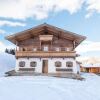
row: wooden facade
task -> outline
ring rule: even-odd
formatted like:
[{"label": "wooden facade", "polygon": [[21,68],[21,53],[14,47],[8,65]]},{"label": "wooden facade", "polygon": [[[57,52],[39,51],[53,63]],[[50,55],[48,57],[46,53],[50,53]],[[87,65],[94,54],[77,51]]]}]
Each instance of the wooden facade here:
[{"label": "wooden facade", "polygon": [[47,51],[49,52],[43,51],[16,51],[16,58],[26,57],[29,58],[27,57],[32,57],[36,58],[34,57],[43,58],[48,58],[46,57],[51,58],[58,57],[59,58],[60,57],[65,58],[70,57],[75,58],[76,56],[76,55],[75,51],[68,51],[70,52],[66,51],[57,51],[59,52],[55,51]]},{"label": "wooden facade", "polygon": [[[53,36],[53,39],[52,40],[48,40],[47,38],[47,41],[44,37],[44,42],[42,39],[41,41],[41,37],[39,40],[40,35],[36,37],[37,38],[25,40],[17,43],[17,45],[19,48],[20,49],[16,51],[35,51],[36,48],[36,51],[44,51],[43,48],[44,50],[44,46],[48,46],[48,51],[57,51],[56,48],[57,48],[61,49],[58,51],[74,51],[74,46],[73,42],[68,40],[62,39],[58,39],[58,37]],[[51,36],[49,35],[48,35],[46,36]]]},{"label": "wooden facade", "polygon": [[[61,55],[69,56],[73,56],[71,55],[75,56],[74,51],[74,50],[86,37],[80,35],[67,31],[61,29],[47,24],[44,24],[40,25],[34,28],[28,30],[22,31],[24,32],[17,33],[13,35],[7,36],[6,39],[14,43],[18,48],[16,50],[16,58],[17,56],[19,57],[20,55],[24,56],[30,54],[28,55],[32,55],[33,51],[39,51],[34,53],[38,53],[36,55],[46,55],[48,54],[44,52],[44,53],[40,51],[45,51],[44,48],[45,47],[47,47],[48,50],[46,51],[50,51],[48,53],[49,56],[51,53],[51,57],[54,53],[54,55],[62,56]],[[62,54],[57,54],[60,53]],[[61,52],[58,52],[59,51]]]},{"label": "wooden facade", "polygon": [[100,73],[100,67],[95,67],[91,66],[93,67],[81,67],[81,71],[83,72],[96,73]]}]

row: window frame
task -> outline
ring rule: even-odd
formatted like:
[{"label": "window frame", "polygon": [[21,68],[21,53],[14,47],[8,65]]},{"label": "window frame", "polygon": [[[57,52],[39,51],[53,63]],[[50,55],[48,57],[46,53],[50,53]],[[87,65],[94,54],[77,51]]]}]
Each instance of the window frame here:
[{"label": "window frame", "polygon": [[67,61],[66,63],[66,67],[71,68],[73,67],[73,62],[71,61]]},{"label": "window frame", "polygon": [[[37,67],[37,62],[35,61],[31,61],[30,63],[30,67]],[[34,63],[33,65],[31,64]],[[34,66],[34,64],[35,64],[35,65]]]},{"label": "window frame", "polygon": [[[27,62],[23,61],[19,61],[19,67],[25,67],[25,63]],[[21,63],[22,63],[22,64],[21,65]]]},{"label": "window frame", "polygon": [[[60,61],[56,61],[55,63],[55,67],[62,67],[62,62]],[[58,64],[57,65],[57,63],[58,63]]]}]

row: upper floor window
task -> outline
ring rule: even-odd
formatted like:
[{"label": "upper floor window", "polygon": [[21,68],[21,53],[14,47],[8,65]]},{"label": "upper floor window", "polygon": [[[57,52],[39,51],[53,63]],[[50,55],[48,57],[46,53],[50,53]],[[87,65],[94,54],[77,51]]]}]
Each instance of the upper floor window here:
[{"label": "upper floor window", "polygon": [[70,48],[68,47],[65,48],[66,51],[70,51]]},{"label": "upper floor window", "polygon": [[48,51],[48,46],[44,46],[43,50],[46,51]]},{"label": "upper floor window", "polygon": [[37,48],[33,48],[33,51],[37,51]]},{"label": "upper floor window", "polygon": [[19,63],[19,67],[25,67],[25,61],[20,61]]},{"label": "upper floor window", "polygon": [[54,48],[57,50],[55,51],[60,51],[60,48],[58,47]]},{"label": "upper floor window", "polygon": [[55,64],[56,67],[61,67],[61,62],[60,61],[56,61]]},{"label": "upper floor window", "polygon": [[36,67],[37,66],[37,62],[33,61],[31,62],[30,63],[31,68],[32,67]]},{"label": "upper floor window", "polygon": [[73,67],[73,62],[69,61],[67,62],[66,63],[66,67]]}]

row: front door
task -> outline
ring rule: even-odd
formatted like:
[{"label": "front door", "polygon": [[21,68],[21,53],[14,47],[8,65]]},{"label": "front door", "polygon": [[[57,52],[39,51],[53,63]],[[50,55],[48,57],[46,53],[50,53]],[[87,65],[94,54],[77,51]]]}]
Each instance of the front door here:
[{"label": "front door", "polygon": [[48,73],[48,60],[43,60],[42,69],[42,73]]}]

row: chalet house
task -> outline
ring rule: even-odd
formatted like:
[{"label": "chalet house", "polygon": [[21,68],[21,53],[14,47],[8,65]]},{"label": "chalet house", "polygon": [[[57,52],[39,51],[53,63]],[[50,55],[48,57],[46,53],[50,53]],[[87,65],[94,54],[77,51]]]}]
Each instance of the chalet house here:
[{"label": "chalet house", "polygon": [[82,41],[86,39],[86,37],[84,36],[82,36],[72,32],[66,31],[57,27],[45,23],[40,25],[24,31],[11,35],[6,37],[6,39],[10,41],[16,45],[15,58],[16,56],[16,63],[15,72],[25,72],[40,73],[49,74],[56,73],[54,74],[63,73],[78,73],[80,72],[80,68],[76,60],[77,55],[75,49]]},{"label": "chalet house", "polygon": [[80,69],[82,72],[95,73],[100,73],[100,59],[97,57],[90,57],[90,58],[83,60],[81,65],[79,66],[81,66]]},{"label": "chalet house", "polygon": [[95,73],[100,73],[100,63],[95,63],[97,64],[85,64],[81,66],[81,70],[82,72]]}]

